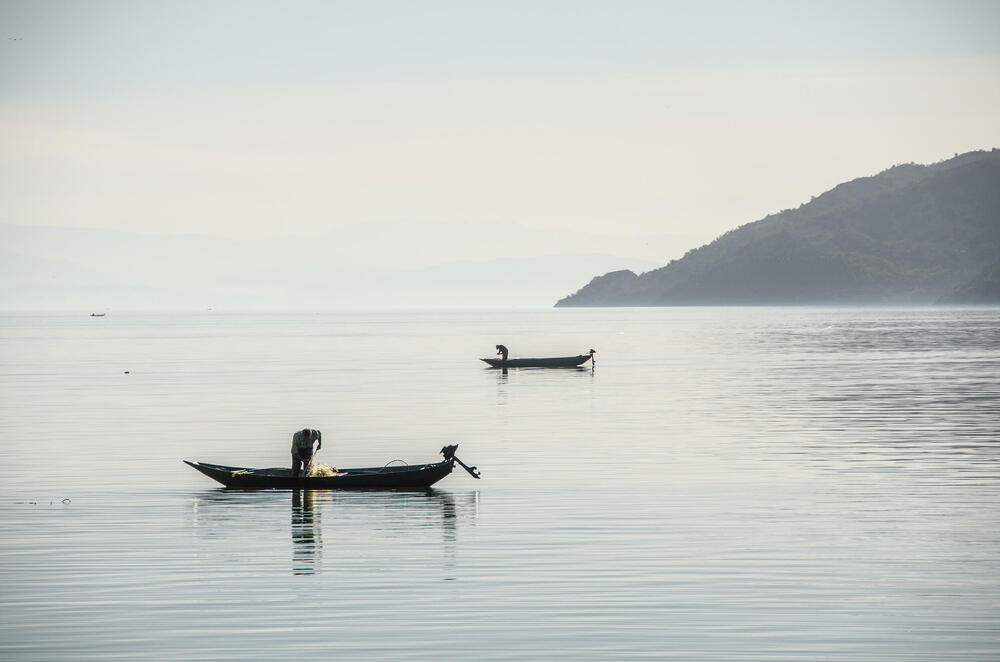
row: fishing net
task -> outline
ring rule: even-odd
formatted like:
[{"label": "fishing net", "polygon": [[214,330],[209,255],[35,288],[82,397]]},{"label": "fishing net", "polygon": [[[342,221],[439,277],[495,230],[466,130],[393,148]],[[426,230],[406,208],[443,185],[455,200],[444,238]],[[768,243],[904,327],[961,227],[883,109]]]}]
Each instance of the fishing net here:
[{"label": "fishing net", "polygon": [[311,477],[328,476],[333,476],[337,474],[336,470],[328,465],[324,464],[316,464],[311,460],[310,460],[307,471],[307,476]]}]

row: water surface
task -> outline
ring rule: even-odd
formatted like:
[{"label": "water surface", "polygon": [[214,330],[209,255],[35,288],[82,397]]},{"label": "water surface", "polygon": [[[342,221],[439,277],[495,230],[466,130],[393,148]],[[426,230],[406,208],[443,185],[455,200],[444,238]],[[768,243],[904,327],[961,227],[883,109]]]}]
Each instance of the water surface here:
[{"label": "water surface", "polygon": [[[994,660],[1000,649],[1000,309],[678,309],[229,313],[5,314],[0,324],[0,657],[11,660],[272,660],[308,656],[391,659]],[[320,460],[335,466],[431,461],[445,443],[460,443],[459,457],[483,470],[480,482],[459,470],[428,493],[227,492],[180,462],[184,458],[247,466],[287,466],[291,432],[306,425],[324,431]],[[582,370],[490,370],[477,360],[499,342],[516,355],[567,355],[597,349],[596,366]]]}]

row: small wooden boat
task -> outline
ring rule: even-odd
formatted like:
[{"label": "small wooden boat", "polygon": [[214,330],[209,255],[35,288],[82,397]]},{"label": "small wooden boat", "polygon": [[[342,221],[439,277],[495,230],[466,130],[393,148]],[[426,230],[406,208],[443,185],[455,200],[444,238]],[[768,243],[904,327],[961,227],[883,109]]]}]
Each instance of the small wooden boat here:
[{"label": "small wooden boat", "polygon": [[532,358],[522,358],[508,359],[505,361],[500,358],[482,358],[480,360],[486,363],[492,368],[525,368],[529,367],[542,368],[554,368],[577,367],[591,359],[596,350],[591,349],[589,353],[583,355],[564,357]]},{"label": "small wooden boat", "polygon": [[475,478],[480,478],[478,468],[466,465],[454,455],[457,445],[443,447],[441,451],[445,458],[442,462],[418,465],[395,465],[391,463],[381,467],[340,469],[330,476],[305,476],[293,477],[291,468],[266,468],[258,469],[220,465],[184,460],[185,463],[229,488],[238,489],[378,490],[415,490],[426,489],[452,472],[455,462],[459,464]]},{"label": "small wooden boat", "polygon": [[93,317],[103,317],[107,314],[105,313],[91,313],[90,316]]}]

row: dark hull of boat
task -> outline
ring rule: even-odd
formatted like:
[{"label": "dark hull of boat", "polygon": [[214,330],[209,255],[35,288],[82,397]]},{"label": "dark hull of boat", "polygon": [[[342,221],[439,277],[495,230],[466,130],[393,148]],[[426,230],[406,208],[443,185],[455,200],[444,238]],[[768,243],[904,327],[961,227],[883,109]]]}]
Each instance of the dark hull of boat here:
[{"label": "dark hull of boat", "polygon": [[523,368],[530,367],[549,368],[576,367],[581,365],[592,358],[590,355],[577,355],[579,356],[544,358],[526,358],[510,359],[503,361],[498,358],[486,358],[480,359],[493,368]]},{"label": "dark hull of boat", "polygon": [[452,472],[455,461],[449,459],[441,462],[421,465],[408,465],[367,468],[337,469],[339,475],[293,478],[291,469],[285,468],[257,469],[220,465],[184,460],[185,463],[229,488],[253,490],[260,489],[354,490],[420,490],[428,488]]}]

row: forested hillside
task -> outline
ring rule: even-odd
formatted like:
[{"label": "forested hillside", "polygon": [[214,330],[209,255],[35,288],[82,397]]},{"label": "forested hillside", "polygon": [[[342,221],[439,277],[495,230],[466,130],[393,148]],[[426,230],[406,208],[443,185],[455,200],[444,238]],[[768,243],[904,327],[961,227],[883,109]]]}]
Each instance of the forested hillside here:
[{"label": "forested hillside", "polygon": [[905,164],[840,185],[793,210],[785,210],[733,230],[661,268],[638,275],[628,271],[613,272],[594,279],[581,290],[557,302],[557,306],[814,304],[818,303],[932,303],[954,300],[989,300],[991,272],[995,284],[997,258],[1000,253],[1000,149],[972,152],[929,166]]}]

